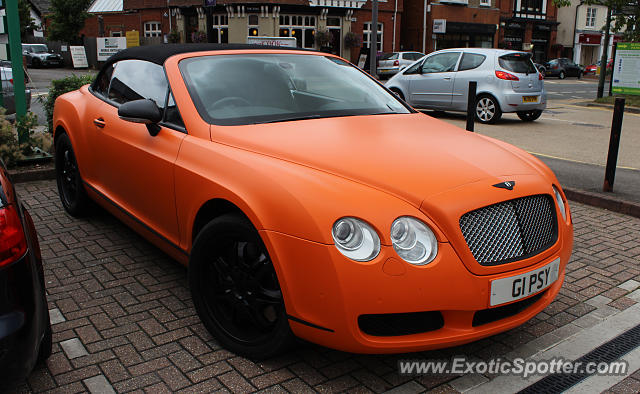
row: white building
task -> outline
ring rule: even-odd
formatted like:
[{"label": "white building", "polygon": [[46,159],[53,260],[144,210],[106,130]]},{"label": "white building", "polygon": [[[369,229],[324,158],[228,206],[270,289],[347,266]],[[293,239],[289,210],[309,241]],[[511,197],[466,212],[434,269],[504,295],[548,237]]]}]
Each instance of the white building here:
[{"label": "white building", "polygon": [[[604,45],[604,33],[603,29],[606,23],[607,6],[581,4],[581,0],[572,0],[571,6],[559,8],[558,13],[558,23],[557,42],[565,47],[565,56],[570,57],[576,63],[586,65],[596,64],[600,59]],[[618,41],[620,37],[612,34],[610,39],[608,51],[608,57],[610,58],[614,40]]]}]

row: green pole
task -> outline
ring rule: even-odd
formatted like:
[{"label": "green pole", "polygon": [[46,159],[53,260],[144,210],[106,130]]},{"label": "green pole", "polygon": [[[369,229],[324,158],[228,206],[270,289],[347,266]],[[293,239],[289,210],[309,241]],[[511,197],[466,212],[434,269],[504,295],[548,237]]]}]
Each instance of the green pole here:
[{"label": "green pole", "polygon": [[[25,86],[23,66],[21,41],[20,24],[18,10],[18,5],[16,0],[7,0],[6,11],[8,28],[10,59],[11,57],[13,80],[14,96],[16,111],[16,119],[20,119],[26,115],[26,103]],[[18,137],[19,143],[25,143],[28,136],[22,133]]]}]

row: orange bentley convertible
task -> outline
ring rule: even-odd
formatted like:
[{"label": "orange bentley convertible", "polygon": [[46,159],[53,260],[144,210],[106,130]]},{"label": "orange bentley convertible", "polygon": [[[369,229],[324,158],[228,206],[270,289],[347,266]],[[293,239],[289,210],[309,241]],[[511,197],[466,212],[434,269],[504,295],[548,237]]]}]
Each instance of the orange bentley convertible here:
[{"label": "orange bentley convertible", "polygon": [[320,52],[239,45],[223,46],[194,44],[131,48],[110,57],[92,84],[57,98],[54,115],[57,178],[60,197],[67,212],[75,217],[87,213],[92,199],[186,266],[196,311],[211,334],[229,350],[253,358],[268,357],[286,349],[296,337],[343,351],[366,353],[408,352],[460,345],[517,327],[544,309],[560,291],[572,247],[573,230],[568,203],[554,174],[536,158],[506,143],[459,129],[414,110],[368,75],[341,58]]}]

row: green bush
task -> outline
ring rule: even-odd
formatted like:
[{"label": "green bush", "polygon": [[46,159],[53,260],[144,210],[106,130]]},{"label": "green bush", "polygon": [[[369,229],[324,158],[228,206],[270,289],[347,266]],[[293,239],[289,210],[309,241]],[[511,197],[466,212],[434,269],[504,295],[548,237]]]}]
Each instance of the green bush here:
[{"label": "green bush", "polygon": [[48,131],[53,134],[53,113],[55,101],[60,95],[78,89],[84,85],[92,83],[95,75],[72,75],[61,79],[53,80],[47,96],[43,101],[44,108],[47,118]]}]

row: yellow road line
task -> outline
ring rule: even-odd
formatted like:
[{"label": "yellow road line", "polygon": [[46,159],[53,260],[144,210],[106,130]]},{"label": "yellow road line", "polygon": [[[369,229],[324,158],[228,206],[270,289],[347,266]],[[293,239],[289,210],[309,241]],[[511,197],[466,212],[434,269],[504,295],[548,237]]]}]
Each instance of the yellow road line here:
[{"label": "yellow road line", "polygon": [[[539,153],[530,151],[527,151],[531,154],[538,156],[555,159],[567,161],[576,163],[592,165],[596,165],[601,167],[605,167],[605,165],[593,163],[577,160],[560,157],[556,156]],[[640,171],[640,169],[632,167],[620,166],[618,164],[617,168],[625,169],[634,170]]]}]

